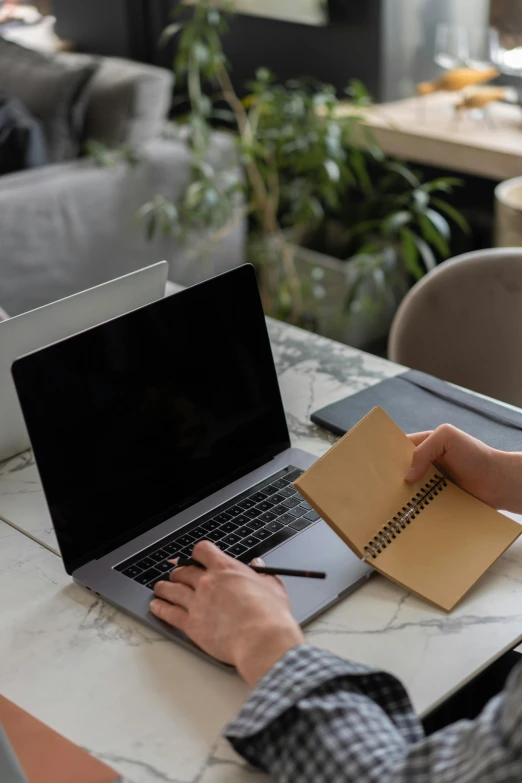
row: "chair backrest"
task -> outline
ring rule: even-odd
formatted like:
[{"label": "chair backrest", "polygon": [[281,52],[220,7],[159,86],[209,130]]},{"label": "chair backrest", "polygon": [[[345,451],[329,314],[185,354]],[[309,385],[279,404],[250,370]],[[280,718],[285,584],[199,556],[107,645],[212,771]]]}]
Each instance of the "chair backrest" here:
[{"label": "chair backrest", "polygon": [[444,262],[415,285],[404,299],[395,317],[390,334],[388,353],[391,360],[487,395],[522,407],[522,248],[500,248],[469,253]]}]

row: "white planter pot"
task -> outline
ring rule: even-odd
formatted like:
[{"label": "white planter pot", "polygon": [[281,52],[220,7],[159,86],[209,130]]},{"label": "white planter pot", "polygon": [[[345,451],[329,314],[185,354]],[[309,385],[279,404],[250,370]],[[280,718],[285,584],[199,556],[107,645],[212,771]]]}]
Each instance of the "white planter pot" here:
[{"label": "white planter pot", "polygon": [[[397,308],[396,294],[390,293],[389,301],[385,302],[379,301],[379,306],[363,308],[357,311],[347,308],[346,304],[357,276],[355,261],[346,262],[297,246],[295,260],[298,274],[306,289],[323,295],[318,297],[311,293],[305,296],[305,308],[312,318],[319,334],[356,347],[364,347],[386,336]],[[358,298],[367,297],[369,301],[375,300],[375,286],[369,281],[360,288]],[[403,294],[407,292],[407,286],[405,281]]]},{"label": "white planter pot", "polygon": [[518,177],[506,181],[497,186],[495,190],[495,243],[497,247],[515,247],[522,246],[522,177]]}]

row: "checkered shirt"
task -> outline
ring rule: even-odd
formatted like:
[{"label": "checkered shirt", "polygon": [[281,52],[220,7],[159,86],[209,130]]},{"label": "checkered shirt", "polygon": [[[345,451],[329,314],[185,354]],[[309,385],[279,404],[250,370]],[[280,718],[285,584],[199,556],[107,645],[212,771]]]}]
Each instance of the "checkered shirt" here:
[{"label": "checkered shirt", "polygon": [[347,661],[308,645],[301,645],[288,652],[260,682],[237,716],[225,729],[225,734],[235,749],[251,764],[269,773],[277,783],[346,783],[520,783],[522,779],[522,666],[517,666],[511,674],[504,692],[492,700],[476,720],[458,722],[426,738],[403,685],[392,675]]}]

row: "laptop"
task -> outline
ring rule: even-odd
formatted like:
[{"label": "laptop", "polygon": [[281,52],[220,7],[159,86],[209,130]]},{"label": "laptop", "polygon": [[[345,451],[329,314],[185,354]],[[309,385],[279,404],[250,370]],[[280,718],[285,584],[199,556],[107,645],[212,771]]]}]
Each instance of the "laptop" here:
[{"label": "laptop", "polygon": [[312,454],[292,448],[253,266],[245,265],[15,361],[13,374],[66,571],[80,584],[159,631],[195,650],[187,638],[148,612],[154,584],[170,573],[169,558],[190,556],[196,541],[208,538],[229,555],[245,562],[259,556],[269,565],[326,571],[327,580],[286,579],[294,617],[303,625],[363,583],[373,571],[358,559],[293,488],[292,482],[317,459]]},{"label": "laptop", "polygon": [[167,262],[163,261],[58,301],[0,322],[0,461],[7,459],[29,448],[30,442],[10,372],[13,361],[20,356],[165,296],[168,268]]}]

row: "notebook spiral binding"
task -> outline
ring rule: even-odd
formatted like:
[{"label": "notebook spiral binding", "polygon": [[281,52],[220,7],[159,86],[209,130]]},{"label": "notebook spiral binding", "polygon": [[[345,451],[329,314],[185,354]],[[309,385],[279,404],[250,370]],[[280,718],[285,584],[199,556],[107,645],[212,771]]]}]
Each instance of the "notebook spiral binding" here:
[{"label": "notebook spiral binding", "polygon": [[378,531],[377,535],[364,547],[365,555],[363,560],[376,559],[387,546],[402,533],[411,522],[447,485],[447,480],[444,476],[435,475],[416,495],[412,497],[408,504],[398,511],[394,517]]}]

